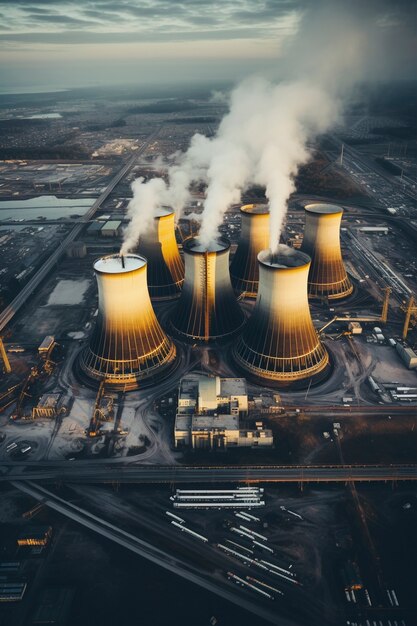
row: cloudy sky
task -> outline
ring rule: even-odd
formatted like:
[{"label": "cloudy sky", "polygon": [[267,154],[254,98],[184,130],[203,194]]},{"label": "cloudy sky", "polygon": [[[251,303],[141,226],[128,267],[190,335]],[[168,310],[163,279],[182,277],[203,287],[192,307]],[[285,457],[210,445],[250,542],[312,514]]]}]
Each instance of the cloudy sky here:
[{"label": "cloudy sky", "polygon": [[[201,79],[235,79],[256,71],[272,71],[282,55],[288,42],[296,36],[305,12],[314,11],[316,5],[329,0],[36,0],[0,0],[0,83],[4,89],[30,86],[51,87],[168,81],[173,82]],[[404,41],[403,30],[409,36],[416,23],[416,3],[412,0],[331,0],[332,7],[340,1],[344,9],[351,4],[354,12],[361,11],[360,5],[371,6],[371,18],[383,29],[392,31],[395,40]],[[416,50],[407,44],[401,48],[405,56],[404,75],[411,72],[411,55]]]}]

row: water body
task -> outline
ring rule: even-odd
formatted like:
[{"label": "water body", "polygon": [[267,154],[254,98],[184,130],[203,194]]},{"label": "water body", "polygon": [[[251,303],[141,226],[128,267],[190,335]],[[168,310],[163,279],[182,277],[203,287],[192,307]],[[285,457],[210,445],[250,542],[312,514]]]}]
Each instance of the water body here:
[{"label": "water body", "polygon": [[71,199],[65,198],[60,198],[49,196],[40,196],[24,200],[14,200],[0,201],[0,221],[7,219],[32,220],[40,217],[48,219],[54,219],[76,215],[84,215],[94,202],[96,198],[75,198]]},{"label": "water body", "polygon": [[35,114],[30,116],[19,118],[20,119],[59,119],[63,116],[59,113],[46,113],[44,114]]}]

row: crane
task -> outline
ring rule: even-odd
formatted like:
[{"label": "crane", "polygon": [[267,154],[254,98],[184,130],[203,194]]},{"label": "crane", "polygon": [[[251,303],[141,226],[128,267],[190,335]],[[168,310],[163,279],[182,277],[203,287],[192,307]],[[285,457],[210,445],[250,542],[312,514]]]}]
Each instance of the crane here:
[{"label": "crane", "polygon": [[39,376],[39,369],[35,366],[32,367],[30,372],[23,384],[17,401],[16,410],[10,418],[14,420],[22,418],[23,409],[23,405],[26,397],[30,397],[29,388],[33,383]]},{"label": "crane", "polygon": [[384,293],[385,291],[385,295],[384,297],[380,321],[384,323],[386,323],[388,318],[388,313],[390,294],[391,296],[392,288],[388,286],[383,289]]},{"label": "crane", "polygon": [[8,374],[12,372],[11,367],[4,345],[3,340],[0,336],[0,356],[3,363],[3,368],[5,373]]},{"label": "crane", "polygon": [[406,313],[403,327],[402,338],[406,340],[410,324],[412,318],[413,316],[413,322],[415,325],[417,318],[417,305],[416,300],[414,296],[410,296],[410,297],[406,306],[401,306],[402,310]]}]

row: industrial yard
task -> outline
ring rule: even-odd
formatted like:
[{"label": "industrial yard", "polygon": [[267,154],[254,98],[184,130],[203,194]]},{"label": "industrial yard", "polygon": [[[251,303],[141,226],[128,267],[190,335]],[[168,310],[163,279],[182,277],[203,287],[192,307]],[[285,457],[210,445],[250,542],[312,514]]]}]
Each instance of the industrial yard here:
[{"label": "industrial yard", "polygon": [[[120,254],[132,216],[133,180],[167,179],[169,169],[196,133],[212,138],[226,107],[205,95],[147,101],[127,93],[97,113],[100,104],[90,95],[74,100],[61,94],[52,105],[43,105],[39,95],[27,106],[11,99],[1,122],[8,131],[0,143],[0,243],[4,261],[0,274],[0,453],[2,556],[8,582],[0,591],[17,597],[0,606],[0,626],[50,624],[124,624],[167,624],[160,594],[184,625],[323,626],[412,626],[416,609],[413,589],[416,509],[417,423],[417,307],[415,139],[408,141],[407,173],[402,184],[373,160],[383,154],[385,116],[371,115],[364,131],[362,113],[346,117],[346,127],[317,141],[311,162],[300,170],[297,189],[290,198],[277,250],[268,253],[269,209],[263,190],[250,188],[225,213],[217,238],[206,246],[199,237],[206,185],[194,183],[180,220],[168,205],[155,211],[147,231],[132,248]],[[16,528],[26,532],[36,525],[53,529],[42,551],[17,544]],[[124,603],[107,602],[123,594]],[[360,133],[362,144],[348,141]]]}]

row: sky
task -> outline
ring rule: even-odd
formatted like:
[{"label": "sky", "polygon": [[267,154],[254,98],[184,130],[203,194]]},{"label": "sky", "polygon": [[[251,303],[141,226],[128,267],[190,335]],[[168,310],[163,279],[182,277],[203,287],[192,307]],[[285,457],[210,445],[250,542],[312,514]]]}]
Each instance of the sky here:
[{"label": "sky", "polygon": [[[415,78],[417,2],[412,0],[118,0],[0,0],[0,84],[3,91],[37,86],[41,89],[96,85],[182,83],[190,81],[238,80],[252,73],[272,74],[279,71],[280,59],[285,57],[285,49],[297,35],[302,20],[314,13],[318,5],[340,6],[342,21],[348,11],[361,19],[361,13],[387,37],[383,59],[378,51],[377,68],[397,78]],[[378,77],[384,78],[383,73],[376,72]],[[321,24],[325,34],[326,24]]]}]

